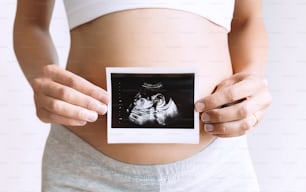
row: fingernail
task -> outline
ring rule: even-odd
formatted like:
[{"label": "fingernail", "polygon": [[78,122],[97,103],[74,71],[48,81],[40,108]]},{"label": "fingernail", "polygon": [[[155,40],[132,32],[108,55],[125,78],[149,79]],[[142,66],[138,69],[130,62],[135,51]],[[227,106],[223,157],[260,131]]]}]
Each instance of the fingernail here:
[{"label": "fingernail", "polygon": [[107,106],[102,104],[98,104],[97,110],[99,114],[104,115],[107,111]]},{"label": "fingernail", "polygon": [[202,121],[207,122],[211,119],[210,118],[208,114],[207,113],[203,113],[202,116]]},{"label": "fingernail", "polygon": [[205,124],[204,128],[206,132],[212,132],[214,130],[214,126],[211,124]]},{"label": "fingernail", "polygon": [[98,114],[97,113],[92,111],[88,111],[87,114],[87,119],[89,122],[93,122],[97,120],[98,116]]},{"label": "fingernail", "polygon": [[205,107],[204,103],[196,103],[195,108],[197,112],[202,112],[203,111]]}]

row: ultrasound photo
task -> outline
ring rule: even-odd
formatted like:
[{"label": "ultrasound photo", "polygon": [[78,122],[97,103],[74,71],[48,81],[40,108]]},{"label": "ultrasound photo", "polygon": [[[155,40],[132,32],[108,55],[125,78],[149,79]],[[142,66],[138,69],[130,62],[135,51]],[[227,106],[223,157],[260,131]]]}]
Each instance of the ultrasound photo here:
[{"label": "ultrasound photo", "polygon": [[112,127],[115,128],[194,128],[194,105],[194,74],[130,74],[114,73],[111,74],[112,88]]},{"label": "ultrasound photo", "polygon": [[197,81],[195,69],[181,69],[173,68],[169,69],[161,68],[140,68],[126,67],[124,68],[107,68],[107,89],[111,96],[111,101],[108,105],[107,120],[107,135],[108,143],[199,143],[199,114],[194,111],[194,103],[197,96]]}]

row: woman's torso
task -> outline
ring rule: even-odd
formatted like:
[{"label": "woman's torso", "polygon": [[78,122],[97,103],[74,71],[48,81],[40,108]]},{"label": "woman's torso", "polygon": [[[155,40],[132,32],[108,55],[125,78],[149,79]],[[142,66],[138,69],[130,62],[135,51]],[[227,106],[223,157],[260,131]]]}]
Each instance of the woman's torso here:
[{"label": "woman's torso", "polygon": [[[67,69],[85,78],[95,84],[106,89],[106,80],[105,67],[171,67],[175,68],[180,67],[196,67],[200,69],[199,74],[200,99],[210,94],[218,83],[225,78],[231,75],[232,71],[227,41],[227,31],[223,28],[213,23],[202,17],[186,12],[167,9],[134,9],[108,14],[76,28],[71,31],[71,48],[68,60]],[[111,157],[121,161],[140,164],[164,163],[171,162],[188,157],[198,152],[207,146],[214,138],[214,137],[203,132],[203,123],[200,123],[200,143],[196,145],[192,144],[107,144],[106,137],[106,116],[101,116],[96,123],[89,123],[83,127],[67,127],[84,140],[100,151]]]}]

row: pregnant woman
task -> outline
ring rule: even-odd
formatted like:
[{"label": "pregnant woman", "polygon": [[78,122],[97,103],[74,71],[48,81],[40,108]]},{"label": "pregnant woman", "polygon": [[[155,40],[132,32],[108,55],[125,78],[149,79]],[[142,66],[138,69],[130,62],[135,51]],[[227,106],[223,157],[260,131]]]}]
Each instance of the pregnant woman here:
[{"label": "pregnant woman", "polygon": [[[257,124],[263,116],[271,101],[265,77],[265,68],[267,49],[267,39],[262,17],[261,0],[183,0],[171,1],[135,0],[64,0],[71,36],[71,46],[66,69],[59,68],[57,55],[49,30],[49,26],[55,0],[19,0],[17,7],[14,31],[14,45],[17,58],[24,73],[33,89],[37,115],[43,122],[51,123],[50,133],[45,148],[42,173],[42,191],[52,192],[65,191],[89,191],[96,192],[112,191],[150,191],[239,192],[255,192],[259,191],[256,179],[247,148],[245,133]],[[106,122],[107,106],[111,97],[106,90],[105,67],[174,67],[198,67],[200,99],[195,103],[195,110],[200,113],[200,144],[107,144]]]}]

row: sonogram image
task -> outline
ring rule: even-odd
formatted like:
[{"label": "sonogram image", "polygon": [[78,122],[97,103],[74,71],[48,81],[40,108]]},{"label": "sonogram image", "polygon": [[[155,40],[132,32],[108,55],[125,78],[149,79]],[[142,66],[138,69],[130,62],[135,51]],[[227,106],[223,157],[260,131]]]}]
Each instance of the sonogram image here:
[{"label": "sonogram image", "polygon": [[194,74],[146,74],[130,73],[111,73],[112,101],[112,128],[185,128],[190,129],[194,128]]},{"label": "sonogram image", "polygon": [[178,110],[176,105],[172,98],[167,98],[162,92],[163,85],[161,82],[154,84],[144,82],[141,86],[139,92],[135,96],[133,102],[129,106],[127,110],[128,116],[130,121],[136,124],[141,126],[147,124],[151,124],[155,122],[160,125],[166,126],[166,120],[175,118],[178,114]]}]

